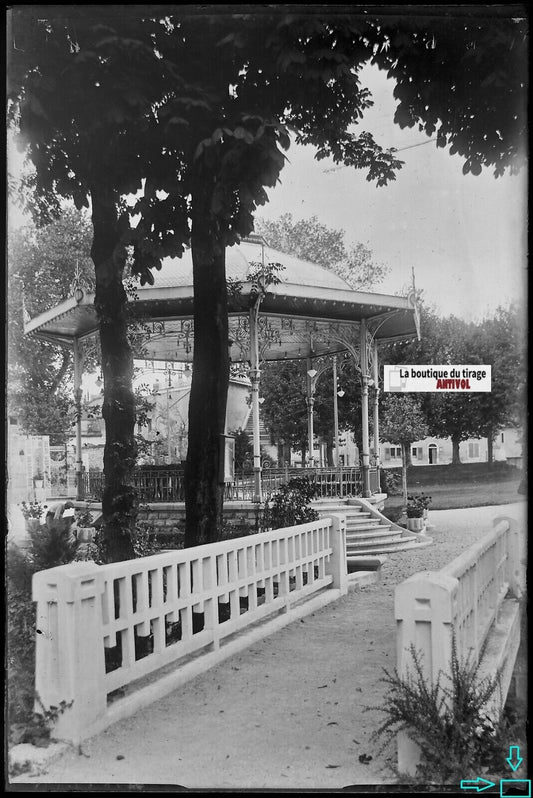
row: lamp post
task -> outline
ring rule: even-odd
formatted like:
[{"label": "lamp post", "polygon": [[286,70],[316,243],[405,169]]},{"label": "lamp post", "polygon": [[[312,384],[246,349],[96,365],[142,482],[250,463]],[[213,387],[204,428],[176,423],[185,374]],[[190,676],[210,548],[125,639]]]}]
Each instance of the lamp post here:
[{"label": "lamp post", "polygon": [[316,381],[318,374],[317,370],[311,367],[311,359],[308,357],[307,362],[308,367],[307,372],[307,395],[306,400],[308,411],[308,432],[309,466],[314,467],[314,419],[313,415],[314,409],[314,396]]},{"label": "lamp post", "polygon": [[362,387],[362,409],[361,413],[362,421],[362,478],[363,498],[371,497],[369,467],[370,469],[369,442],[368,419],[368,391],[370,378],[367,372],[368,368],[367,333],[366,321],[362,318],[360,329],[360,356]]},{"label": "lamp post", "polygon": [[[164,369],[151,367],[154,375],[156,371],[162,372],[167,376],[166,395],[166,406],[164,411],[166,422],[167,443],[166,447],[167,451],[166,458],[168,466],[171,463],[172,455],[172,438],[171,433],[174,426],[171,420],[170,413],[170,406],[172,382],[172,376],[176,370],[166,363]],[[153,384],[153,395],[163,398],[163,390],[159,388],[159,379]],[[161,418],[162,414],[157,416]]]}]

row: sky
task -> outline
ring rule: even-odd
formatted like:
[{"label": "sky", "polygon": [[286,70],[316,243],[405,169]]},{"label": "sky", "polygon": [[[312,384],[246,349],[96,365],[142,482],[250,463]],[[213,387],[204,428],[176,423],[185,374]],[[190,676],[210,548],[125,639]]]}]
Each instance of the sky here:
[{"label": "sky", "polygon": [[393,123],[394,107],[393,84],[384,73],[369,67],[363,74],[362,85],[367,85],[373,91],[374,105],[361,121],[360,130],[369,130],[383,147],[396,147],[404,165],[393,183],[381,188],[366,181],[365,172],[346,167],[337,168],[332,161],[315,161],[312,147],[291,146],[279,186],[268,191],[270,202],[261,208],[258,215],[273,220],[290,211],[296,221],[316,215],[322,224],[345,231],[345,243],[361,242],[373,252],[374,260],[390,267],[390,274],[375,290],[396,294],[410,283],[413,267],[417,288],[423,289],[425,299],[443,315],[451,314],[476,321],[492,313],[497,306],[526,297],[527,173],[525,168],[518,176],[494,177],[492,171],[484,170],[480,176],[462,175],[463,159],[442,149],[416,128],[403,130]]}]

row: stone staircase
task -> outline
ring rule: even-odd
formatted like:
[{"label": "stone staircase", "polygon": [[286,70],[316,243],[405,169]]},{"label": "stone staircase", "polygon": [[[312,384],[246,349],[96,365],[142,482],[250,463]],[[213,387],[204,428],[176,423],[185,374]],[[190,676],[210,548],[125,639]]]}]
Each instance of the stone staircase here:
[{"label": "stone staircase", "polygon": [[383,516],[368,500],[354,498],[344,499],[324,499],[313,503],[313,507],[323,516],[333,513],[343,513],[346,517],[346,545],[348,572],[363,570],[379,570],[387,554],[408,549],[424,547],[431,544],[432,540],[424,534],[414,534]]}]

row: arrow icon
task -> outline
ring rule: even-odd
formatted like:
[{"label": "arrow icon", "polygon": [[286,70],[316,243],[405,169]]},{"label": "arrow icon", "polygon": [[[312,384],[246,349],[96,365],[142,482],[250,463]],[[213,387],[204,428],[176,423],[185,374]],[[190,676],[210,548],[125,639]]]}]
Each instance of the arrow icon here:
[{"label": "arrow icon", "polygon": [[476,778],[478,779],[472,780],[462,780],[460,783],[460,788],[467,790],[475,790],[476,792],[480,792],[496,785],[492,782],[480,777]]},{"label": "arrow icon", "polygon": [[523,760],[520,756],[520,750],[519,746],[510,746],[509,751],[509,755],[506,761],[509,765],[513,771],[516,771],[522,762]]}]

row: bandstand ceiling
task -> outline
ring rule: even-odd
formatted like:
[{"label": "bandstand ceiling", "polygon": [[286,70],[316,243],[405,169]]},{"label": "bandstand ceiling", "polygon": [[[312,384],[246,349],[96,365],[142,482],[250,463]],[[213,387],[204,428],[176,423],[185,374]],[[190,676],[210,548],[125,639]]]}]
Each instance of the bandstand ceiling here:
[{"label": "bandstand ceiling", "polygon": [[[419,333],[417,310],[411,298],[355,291],[339,276],[317,265],[269,248],[257,238],[226,249],[226,271],[230,285],[239,284],[239,290],[229,292],[229,349],[232,362],[249,361],[249,310],[254,300],[253,286],[249,277],[251,269],[261,264],[279,263],[284,267],[276,273],[280,283],[270,285],[261,303],[258,323],[260,355],[264,360],[296,359],[343,352],[358,342],[360,321],[365,318],[369,332],[376,341],[404,340],[415,337]],[[132,304],[141,326],[135,337],[135,356],[147,360],[192,362],[194,343],[192,269],[191,252],[187,251],[181,259],[165,259],[160,270],[154,273],[154,286],[136,286],[137,297]],[[98,333],[98,323],[92,293],[85,293],[78,301],[71,297],[25,324],[25,333],[70,347],[75,339],[81,341]]]}]

